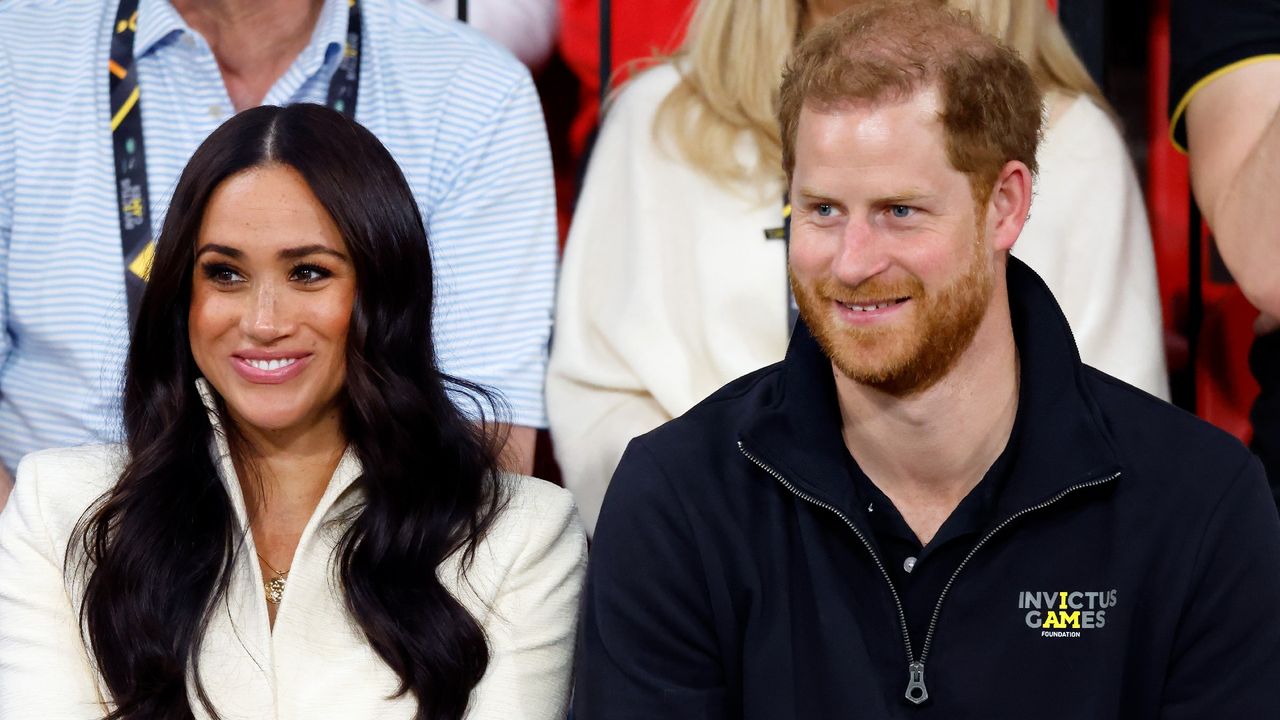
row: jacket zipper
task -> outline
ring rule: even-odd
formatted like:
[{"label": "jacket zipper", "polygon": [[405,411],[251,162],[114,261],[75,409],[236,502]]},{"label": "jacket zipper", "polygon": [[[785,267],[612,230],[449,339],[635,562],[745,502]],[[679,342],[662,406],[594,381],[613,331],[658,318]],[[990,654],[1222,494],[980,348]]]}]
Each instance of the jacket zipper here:
[{"label": "jacket zipper", "polygon": [[801,491],[778,472],[751,454],[742,442],[738,441],[738,448],[745,457],[775,479],[794,496],[810,504],[833,513],[849,527],[867,550],[888,586],[896,607],[908,661],[908,683],[905,695],[906,699],[916,705],[924,703],[929,696],[924,677],[925,665],[936,630],[942,607],[956,579],[978,551],[1007,526],[1025,515],[1047,508],[1073,492],[1113,482],[1120,476],[1120,472],[1068,487],[1043,502],[1024,509],[1008,517],[979,540],[959,564],[941,592],[932,614],[920,655],[917,659],[913,652],[903,605],[900,597],[883,563],[862,532],[838,509]]}]

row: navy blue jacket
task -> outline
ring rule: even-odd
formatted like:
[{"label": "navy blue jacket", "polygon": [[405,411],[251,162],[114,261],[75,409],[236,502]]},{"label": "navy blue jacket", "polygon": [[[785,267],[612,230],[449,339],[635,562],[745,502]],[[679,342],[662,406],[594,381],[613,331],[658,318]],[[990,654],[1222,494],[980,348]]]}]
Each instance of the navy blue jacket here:
[{"label": "navy blue jacket", "polygon": [[[680,418],[632,442],[611,483],[595,536],[585,596],[575,701],[575,720],[797,720],[877,718],[1280,719],[1280,521],[1259,463],[1238,441],[1185,413],[1081,363],[1062,312],[1039,277],[1011,258],[1008,283],[1022,382],[1011,472],[996,501],[995,517],[958,569],[936,609],[927,641],[909,648],[899,606],[850,485],[830,364],[804,326],[798,327],[785,360],[729,384]],[[902,643],[867,643],[868,632],[902,632]]]}]

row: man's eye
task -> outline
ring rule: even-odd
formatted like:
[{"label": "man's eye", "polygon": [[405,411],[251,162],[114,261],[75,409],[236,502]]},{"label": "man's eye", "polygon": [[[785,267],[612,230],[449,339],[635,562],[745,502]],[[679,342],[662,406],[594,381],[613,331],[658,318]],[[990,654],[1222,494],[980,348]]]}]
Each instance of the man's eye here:
[{"label": "man's eye", "polygon": [[914,210],[913,208],[903,205],[891,205],[890,211],[894,218],[903,219],[910,217]]},{"label": "man's eye", "polygon": [[829,204],[821,203],[815,206],[815,210],[816,214],[822,217],[831,217],[834,213],[834,208]]}]

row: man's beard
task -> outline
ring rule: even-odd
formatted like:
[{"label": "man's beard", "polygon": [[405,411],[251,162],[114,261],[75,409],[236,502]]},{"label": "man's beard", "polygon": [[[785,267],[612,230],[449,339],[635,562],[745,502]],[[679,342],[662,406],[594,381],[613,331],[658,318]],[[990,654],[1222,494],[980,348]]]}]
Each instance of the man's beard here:
[{"label": "man's beard", "polygon": [[[966,266],[948,286],[927,295],[920,279],[914,275],[902,281],[890,283],[873,278],[849,289],[828,276],[818,282],[816,289],[801,287],[792,274],[791,283],[802,318],[837,369],[852,380],[898,397],[906,396],[929,388],[948,373],[972,341],[984,317],[994,289],[994,273],[985,252],[980,230]],[[834,318],[831,301],[860,304],[910,296],[912,319],[906,324],[898,322],[896,327],[851,327]]]}]

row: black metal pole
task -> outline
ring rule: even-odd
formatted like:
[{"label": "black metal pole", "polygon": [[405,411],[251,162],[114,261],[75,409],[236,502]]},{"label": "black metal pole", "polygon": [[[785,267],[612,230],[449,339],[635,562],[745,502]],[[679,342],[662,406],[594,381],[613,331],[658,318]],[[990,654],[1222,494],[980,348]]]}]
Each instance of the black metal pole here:
[{"label": "black metal pole", "polygon": [[468,22],[468,0],[457,0],[457,19],[464,23]]},{"label": "black metal pole", "polygon": [[611,0],[600,0],[599,76],[600,90],[598,117],[602,119],[609,90],[609,86],[612,74],[612,5]]},{"label": "black metal pole", "polygon": [[1187,411],[1197,413],[1197,386],[1198,350],[1204,313],[1203,289],[1202,249],[1203,243],[1201,214],[1194,197],[1190,197],[1189,228],[1189,248],[1187,332],[1188,354]]}]

